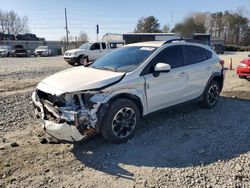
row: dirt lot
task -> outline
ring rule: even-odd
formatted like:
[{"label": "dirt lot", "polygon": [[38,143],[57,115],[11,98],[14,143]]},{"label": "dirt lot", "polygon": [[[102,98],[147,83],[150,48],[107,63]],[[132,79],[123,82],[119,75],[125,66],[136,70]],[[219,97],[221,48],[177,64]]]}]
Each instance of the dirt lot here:
[{"label": "dirt lot", "polygon": [[[160,112],[147,117],[142,121],[141,126],[134,138],[127,143],[119,145],[113,145],[105,142],[100,136],[96,136],[85,143],[72,145],[59,143],[55,141],[45,144],[40,143],[45,136],[37,122],[28,115],[30,98],[30,94],[40,80],[53,73],[71,67],[60,57],[52,57],[48,58],[0,58],[0,187],[184,187],[250,187],[250,82],[237,77],[234,70],[227,72],[223,92],[218,104],[213,110],[202,109],[196,104],[189,105],[181,108]],[[231,57],[235,66],[240,60],[247,57],[247,53],[239,53],[235,55],[229,54],[220,56],[227,64]]]}]

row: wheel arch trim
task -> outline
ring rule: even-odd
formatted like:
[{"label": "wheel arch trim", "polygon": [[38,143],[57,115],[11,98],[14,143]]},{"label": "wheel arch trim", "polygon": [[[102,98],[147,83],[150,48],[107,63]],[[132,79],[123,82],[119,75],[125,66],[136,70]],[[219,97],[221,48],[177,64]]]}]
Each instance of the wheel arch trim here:
[{"label": "wheel arch trim", "polygon": [[220,93],[222,90],[224,79],[223,75],[221,73],[215,72],[217,73],[213,73],[208,80],[203,92],[204,94],[204,92],[207,88],[210,82],[215,79],[215,80],[219,82],[220,88]]}]

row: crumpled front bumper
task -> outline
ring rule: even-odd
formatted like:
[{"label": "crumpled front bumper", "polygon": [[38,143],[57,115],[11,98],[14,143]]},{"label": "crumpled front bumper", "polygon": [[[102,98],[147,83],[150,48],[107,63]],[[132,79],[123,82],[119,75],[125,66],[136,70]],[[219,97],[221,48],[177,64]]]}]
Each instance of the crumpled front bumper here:
[{"label": "crumpled front bumper", "polygon": [[47,133],[53,137],[54,137],[59,140],[67,141],[72,142],[80,141],[85,137],[79,133],[78,129],[74,126],[72,126],[66,123],[57,124],[46,120],[38,119],[38,120],[41,124],[46,133]]},{"label": "crumpled front bumper", "polygon": [[[32,101],[35,108],[34,116],[38,118],[38,120],[42,126],[46,133],[47,133],[51,136],[59,140],[71,142],[75,142],[80,141],[86,137],[79,132],[76,126],[69,125],[69,124],[65,122],[63,123],[56,123],[43,119],[45,118],[44,109],[42,102],[39,99],[36,93],[37,92],[33,92],[32,97]],[[40,110],[39,112],[36,108],[39,108]]]}]

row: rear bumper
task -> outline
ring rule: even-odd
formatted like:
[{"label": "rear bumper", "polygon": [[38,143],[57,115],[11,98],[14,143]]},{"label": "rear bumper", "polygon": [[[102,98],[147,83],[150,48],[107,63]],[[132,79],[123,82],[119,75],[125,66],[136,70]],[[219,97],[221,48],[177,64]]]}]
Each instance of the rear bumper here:
[{"label": "rear bumper", "polygon": [[250,67],[237,67],[236,71],[237,75],[242,76],[250,77]]}]

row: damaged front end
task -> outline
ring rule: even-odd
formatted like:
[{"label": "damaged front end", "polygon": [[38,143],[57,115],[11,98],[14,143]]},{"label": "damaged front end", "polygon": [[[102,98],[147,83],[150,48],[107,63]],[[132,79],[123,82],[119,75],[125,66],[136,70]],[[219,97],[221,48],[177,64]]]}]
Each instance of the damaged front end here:
[{"label": "damaged front end", "polygon": [[38,118],[44,129],[48,134],[60,140],[72,142],[79,141],[83,139],[96,132],[97,120],[97,113],[102,103],[100,99],[100,92],[95,91],[91,91],[75,93],[66,93],[59,96],[49,94],[44,92],[40,90],[36,90],[32,95],[32,99],[35,110],[35,116]]}]

